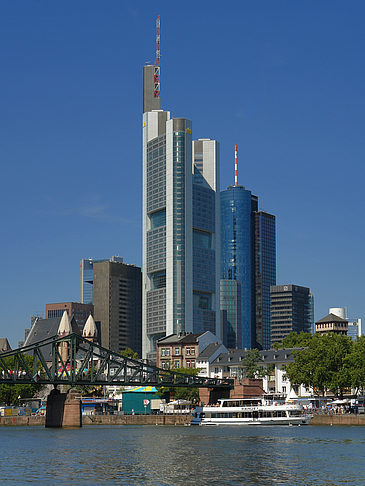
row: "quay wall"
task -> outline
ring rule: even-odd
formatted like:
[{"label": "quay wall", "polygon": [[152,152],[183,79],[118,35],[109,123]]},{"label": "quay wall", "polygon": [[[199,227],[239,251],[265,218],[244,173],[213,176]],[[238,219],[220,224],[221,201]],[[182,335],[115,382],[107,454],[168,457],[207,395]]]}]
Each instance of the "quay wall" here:
[{"label": "quay wall", "polygon": [[[92,425],[182,425],[189,424],[191,420],[191,415],[95,415],[83,415],[82,420],[83,426]],[[320,425],[365,426],[365,415],[348,415],[315,415],[311,420],[310,425]],[[15,416],[13,417],[0,417],[0,426],[45,426],[45,416]]]},{"label": "quay wall", "polygon": [[[181,425],[190,424],[192,417],[191,415],[82,415],[82,426],[93,425]],[[45,426],[46,420],[45,416],[16,416],[12,417],[0,417],[0,426]]]},{"label": "quay wall", "polygon": [[313,417],[309,425],[334,425],[332,426],[339,425],[349,425],[353,426],[356,425],[360,425],[365,426],[365,415],[351,415],[353,414],[336,415],[318,414]]}]

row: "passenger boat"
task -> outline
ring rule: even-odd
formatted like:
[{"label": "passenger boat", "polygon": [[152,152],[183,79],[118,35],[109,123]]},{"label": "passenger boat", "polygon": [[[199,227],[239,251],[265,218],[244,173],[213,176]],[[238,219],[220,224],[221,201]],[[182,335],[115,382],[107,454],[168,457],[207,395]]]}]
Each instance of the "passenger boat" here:
[{"label": "passenger boat", "polygon": [[219,399],[217,406],[210,406],[196,407],[193,413],[193,418],[190,425],[307,425],[311,419],[311,415],[305,414],[301,405],[297,403],[280,402],[268,397],[264,397],[239,399]]}]

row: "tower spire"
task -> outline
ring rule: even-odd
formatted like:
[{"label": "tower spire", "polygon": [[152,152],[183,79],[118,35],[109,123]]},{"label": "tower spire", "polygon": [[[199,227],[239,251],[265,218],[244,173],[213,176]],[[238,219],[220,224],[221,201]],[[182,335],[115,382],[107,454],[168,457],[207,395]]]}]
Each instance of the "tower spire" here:
[{"label": "tower spire", "polygon": [[154,66],[154,97],[156,98],[160,98],[160,16],[159,14],[156,20],[156,58]]},{"label": "tower spire", "polygon": [[238,171],[237,154],[237,144],[235,144],[235,186],[239,185],[238,184]]}]

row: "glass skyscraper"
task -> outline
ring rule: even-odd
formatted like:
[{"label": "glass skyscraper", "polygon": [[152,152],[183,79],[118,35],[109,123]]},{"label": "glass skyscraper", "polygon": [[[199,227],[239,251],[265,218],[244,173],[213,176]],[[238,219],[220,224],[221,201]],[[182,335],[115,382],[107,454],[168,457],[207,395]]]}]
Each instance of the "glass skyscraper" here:
[{"label": "glass skyscraper", "polygon": [[143,271],[142,340],[142,357],[155,362],[157,340],[170,334],[182,332],[203,332],[208,330],[218,335],[220,330],[219,295],[219,243],[220,239],[219,192],[219,145],[216,141],[207,139],[192,141],[192,121],[182,118],[171,118],[170,112],[161,110],[153,95],[154,89],[152,71],[154,66],[144,66],[143,159]]},{"label": "glass skyscraper", "polygon": [[221,192],[221,279],[226,280],[238,280],[241,285],[241,337],[237,336],[236,347],[251,349],[253,340],[252,297],[253,287],[252,282],[253,278],[252,261],[253,236],[252,231],[252,194],[242,186],[229,186],[226,190]]},{"label": "glass skyscraper", "polygon": [[[231,335],[230,340],[224,343],[229,347],[244,348],[249,349],[253,347],[269,349],[271,345],[270,338],[270,286],[276,285],[276,243],[275,216],[262,211],[258,211],[258,198],[242,186],[234,185],[221,192],[221,278],[224,282],[228,280],[236,280],[240,282],[241,288],[241,331],[236,333],[236,341],[233,347],[232,330],[225,333],[226,336]],[[226,310],[222,293],[226,287],[222,282],[221,287],[221,309]],[[231,324],[227,324],[232,329]]]}]

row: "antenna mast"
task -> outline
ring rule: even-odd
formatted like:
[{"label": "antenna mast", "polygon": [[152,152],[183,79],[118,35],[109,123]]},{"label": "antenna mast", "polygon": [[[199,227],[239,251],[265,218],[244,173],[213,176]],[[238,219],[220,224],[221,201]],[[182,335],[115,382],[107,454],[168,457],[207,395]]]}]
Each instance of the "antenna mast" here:
[{"label": "antenna mast", "polygon": [[154,97],[156,98],[160,98],[160,15],[158,15],[156,22],[156,58],[154,66]]},{"label": "antenna mast", "polygon": [[239,185],[238,184],[238,172],[237,155],[237,144],[235,144],[235,186]]}]

